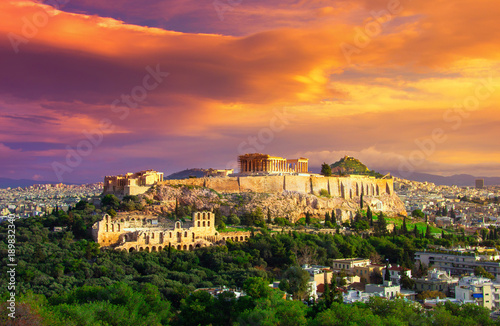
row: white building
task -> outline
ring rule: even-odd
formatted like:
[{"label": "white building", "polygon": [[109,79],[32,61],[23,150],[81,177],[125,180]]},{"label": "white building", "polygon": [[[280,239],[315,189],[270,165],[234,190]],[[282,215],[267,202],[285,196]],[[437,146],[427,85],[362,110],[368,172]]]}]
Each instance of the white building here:
[{"label": "white building", "polygon": [[462,302],[474,302],[480,306],[490,309],[498,310],[500,307],[500,283],[493,282],[488,278],[472,276],[461,278],[455,289],[455,298]]},{"label": "white building", "polygon": [[397,297],[401,292],[400,286],[399,285],[395,285],[390,281],[384,281],[384,284],[366,284],[365,288],[365,292],[368,293],[376,293],[388,299],[392,299]]}]

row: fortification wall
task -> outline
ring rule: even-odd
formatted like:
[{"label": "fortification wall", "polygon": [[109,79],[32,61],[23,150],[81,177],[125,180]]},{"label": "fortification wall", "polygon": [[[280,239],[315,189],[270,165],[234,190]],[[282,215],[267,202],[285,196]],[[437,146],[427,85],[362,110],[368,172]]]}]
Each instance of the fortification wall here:
[{"label": "fortification wall", "polygon": [[207,178],[189,178],[185,179],[181,179],[165,180],[158,183],[160,184],[173,186],[178,185],[198,186],[203,187],[205,186],[205,179]]},{"label": "fortification wall", "polygon": [[256,176],[254,177],[238,177],[241,192],[252,192],[273,193],[282,192],[284,189],[284,176]]},{"label": "fortification wall", "polygon": [[311,177],[310,179],[311,181],[312,193],[316,195],[319,195],[322,189],[326,190],[331,196],[330,187],[330,179],[332,178],[318,177]]},{"label": "fortification wall", "polygon": [[207,178],[205,183],[206,187],[213,189],[218,192],[231,193],[239,193],[240,191],[240,187],[239,182],[237,177],[228,177],[220,178],[216,177],[218,178]]},{"label": "fortification wall", "polygon": [[125,186],[124,190],[124,194],[125,196],[130,195],[139,195],[145,193],[147,190],[151,188],[151,186]]},{"label": "fortification wall", "polygon": [[301,193],[308,194],[306,193],[311,193],[311,181],[310,177],[306,176],[285,176],[285,190],[288,191]]},{"label": "fortification wall", "polygon": [[224,193],[254,192],[271,193],[281,193],[283,190],[305,194],[312,194],[319,195],[320,191],[325,188],[332,197],[338,197],[348,200],[363,195],[376,197],[386,194],[393,195],[393,179],[377,179],[359,176],[345,177],[331,177],[309,176],[285,175],[287,176],[255,176],[233,177],[201,178],[194,178],[175,180],[167,180],[158,183],[164,185],[180,185],[206,187]]}]

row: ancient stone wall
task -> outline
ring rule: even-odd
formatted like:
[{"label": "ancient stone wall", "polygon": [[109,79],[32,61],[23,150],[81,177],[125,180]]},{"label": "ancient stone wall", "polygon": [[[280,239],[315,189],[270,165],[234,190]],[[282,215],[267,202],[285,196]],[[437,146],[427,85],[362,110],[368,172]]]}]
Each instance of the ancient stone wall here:
[{"label": "ancient stone wall", "polygon": [[239,193],[240,191],[240,187],[238,178],[234,177],[228,177],[222,178],[219,177],[215,178],[207,178],[205,183],[206,187],[213,189],[218,192],[231,193]]},{"label": "ancient stone wall", "polygon": [[331,195],[329,182],[330,183],[331,178],[319,177],[311,177],[311,181],[312,193],[316,195],[319,195],[321,190],[323,189],[325,190]]},{"label": "ancient stone wall", "polygon": [[120,214],[113,218],[105,214],[102,219],[94,224],[92,230],[92,234],[95,241],[99,243],[102,247],[110,247],[116,249],[130,251],[157,251],[170,247],[180,250],[191,250],[202,247],[213,245],[219,241],[224,240],[229,236],[234,239],[238,236],[238,241],[242,241],[248,239],[249,233],[228,233],[222,238],[215,228],[215,218],[213,212],[195,212],[192,221],[187,227],[183,227],[180,221],[176,221],[173,227],[160,224],[155,216],[143,216]]},{"label": "ancient stone wall", "polygon": [[318,195],[323,188],[333,197],[338,197],[349,200],[359,196],[363,193],[364,195],[378,197],[385,193],[391,195],[394,193],[392,179],[378,179],[360,176],[339,177],[303,176],[293,175],[279,176],[248,176],[232,177],[210,178],[195,178],[175,180],[166,180],[159,183],[165,185],[182,185],[206,187],[224,193],[252,192],[271,193],[280,193],[284,191]]},{"label": "ancient stone wall", "polygon": [[254,192],[271,193],[282,192],[284,189],[284,176],[256,176],[254,177],[238,177],[240,186],[240,192]]}]

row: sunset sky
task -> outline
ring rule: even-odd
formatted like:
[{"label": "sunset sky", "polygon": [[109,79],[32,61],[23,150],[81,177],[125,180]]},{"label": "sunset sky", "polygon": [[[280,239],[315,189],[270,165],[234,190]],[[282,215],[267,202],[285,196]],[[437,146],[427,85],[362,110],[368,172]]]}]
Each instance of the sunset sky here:
[{"label": "sunset sky", "polygon": [[233,168],[237,155],[254,151],[291,158],[308,157],[312,167],[334,162],[345,155],[355,156],[377,171],[424,172],[445,175],[464,173],[485,176],[500,176],[500,117],[498,105],[500,97],[500,6],[492,0],[419,1],[415,0],[288,0],[279,1],[247,0],[185,1],[89,0],[13,1],[1,0],[0,9],[0,177],[71,182],[101,182],[104,176],[153,168],[168,174],[187,168]]}]

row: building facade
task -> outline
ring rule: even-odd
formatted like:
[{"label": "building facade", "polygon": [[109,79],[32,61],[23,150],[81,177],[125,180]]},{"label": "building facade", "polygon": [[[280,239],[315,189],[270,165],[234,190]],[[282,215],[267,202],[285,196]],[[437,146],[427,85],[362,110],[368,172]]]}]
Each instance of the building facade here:
[{"label": "building facade", "polygon": [[107,247],[119,250],[125,250],[130,252],[137,251],[159,251],[170,246],[178,250],[191,250],[216,244],[229,240],[236,242],[249,240],[250,232],[248,231],[219,233],[215,228],[215,218],[213,212],[194,212],[191,222],[186,222],[185,228],[180,221],[160,221],[154,216],[142,215],[120,214],[113,218],[107,214],[104,215],[102,220],[97,222],[93,226],[92,231],[93,239],[103,247]]},{"label": "building facade", "polygon": [[483,255],[475,251],[421,251],[415,253],[415,260],[428,266],[434,267],[454,275],[473,274],[476,267],[483,267],[488,272],[494,275],[498,280],[500,277],[500,261],[498,261],[498,254],[491,255],[484,252]]},{"label": "building facade", "polygon": [[452,277],[450,272],[445,272],[435,268],[428,272],[428,276],[420,278],[415,278],[415,290],[419,292],[428,291],[438,291],[443,293],[449,296],[454,296],[455,288],[458,284],[459,279],[456,277]]},{"label": "building facade", "polygon": [[462,302],[473,302],[480,306],[493,310],[498,310],[500,307],[500,283],[492,282],[490,279],[481,277],[469,276],[461,279],[455,289],[455,298]]},{"label": "building facade", "polygon": [[163,173],[152,170],[145,170],[134,173],[127,173],[123,175],[109,176],[105,176],[104,183],[103,194],[113,194],[120,197],[131,195],[136,195],[144,193],[152,186],[158,182],[163,182]]},{"label": "building facade", "polygon": [[254,153],[252,154],[246,154],[238,156],[238,162],[240,171],[239,173],[243,175],[255,175],[278,174],[308,174],[308,159],[306,158],[290,159],[258,153]]}]

